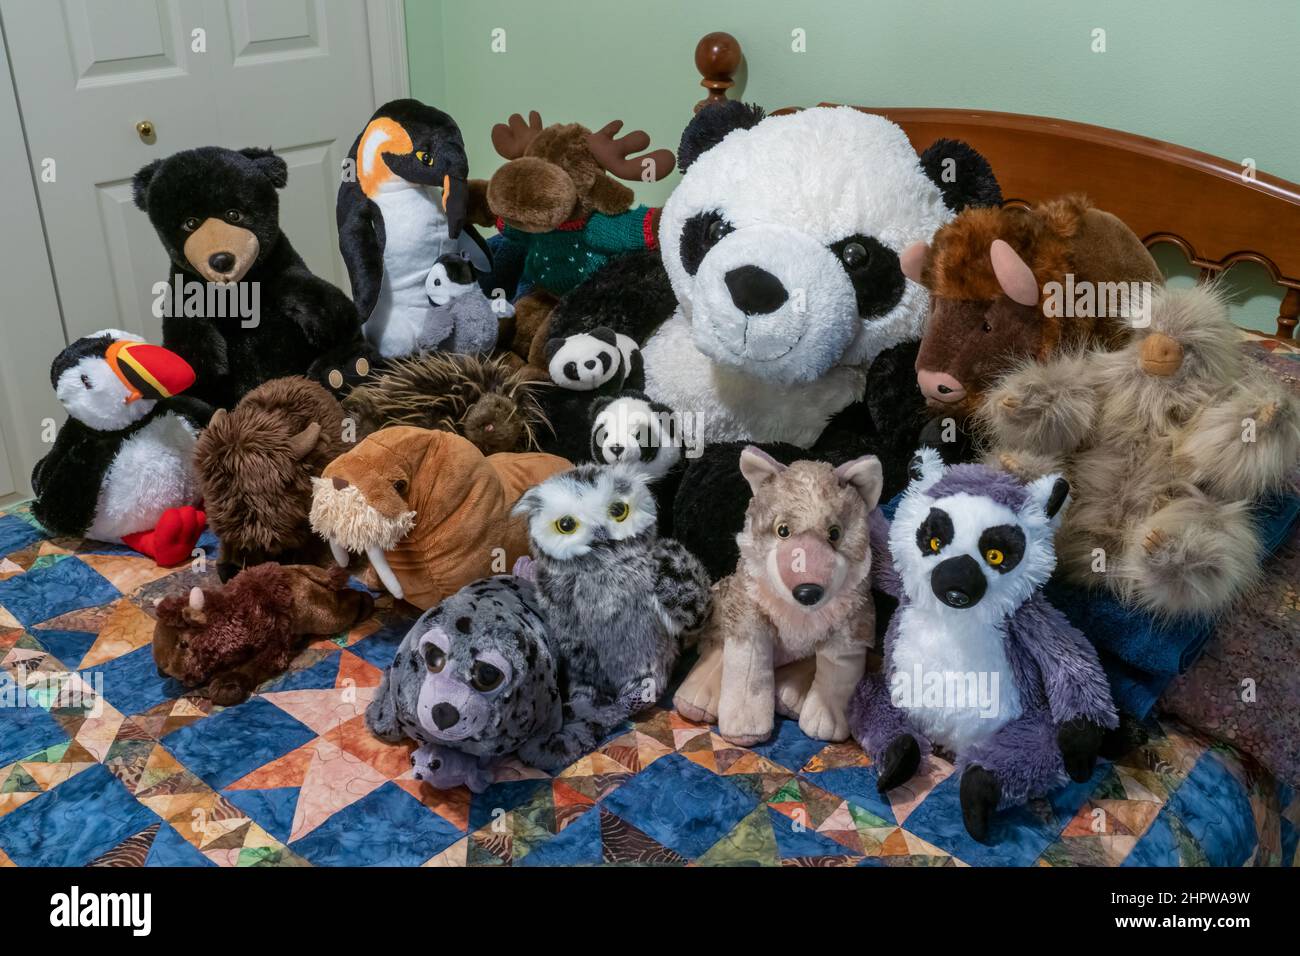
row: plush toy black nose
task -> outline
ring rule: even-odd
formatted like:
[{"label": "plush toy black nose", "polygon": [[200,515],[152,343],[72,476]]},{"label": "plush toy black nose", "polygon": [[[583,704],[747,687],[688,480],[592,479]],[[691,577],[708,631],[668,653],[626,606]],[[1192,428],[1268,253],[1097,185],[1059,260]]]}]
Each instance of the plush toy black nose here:
[{"label": "plush toy black nose", "polygon": [[819,602],[824,594],[824,589],[819,585],[808,583],[804,583],[793,588],[792,593],[795,599],[801,604],[807,606],[812,606]]},{"label": "plush toy black nose", "polygon": [[596,360],[592,359],[584,361],[584,367],[590,370],[595,368],[597,364]]},{"label": "plush toy black nose", "polygon": [[625,446],[618,444],[613,444],[609,449],[612,455],[616,458],[621,458],[622,454],[625,449]]},{"label": "plush toy black nose", "polygon": [[432,707],[431,716],[435,724],[440,730],[444,730],[456,724],[460,718],[460,714],[454,706],[444,702]]},{"label": "plush toy black nose", "polygon": [[758,315],[770,313],[779,308],[788,298],[788,294],[780,279],[763,269],[752,265],[748,265],[731,270],[727,273],[724,280],[736,307],[747,315]]},{"label": "plush toy black nose", "polygon": [[952,608],[963,609],[972,607],[980,601],[987,588],[987,582],[977,562],[970,555],[961,555],[941,561],[935,568],[931,576],[931,586],[934,593],[942,602]]},{"label": "plush toy black nose", "polygon": [[229,272],[233,269],[236,260],[234,255],[228,252],[218,252],[211,255],[208,261],[212,269],[220,273],[225,273]]}]

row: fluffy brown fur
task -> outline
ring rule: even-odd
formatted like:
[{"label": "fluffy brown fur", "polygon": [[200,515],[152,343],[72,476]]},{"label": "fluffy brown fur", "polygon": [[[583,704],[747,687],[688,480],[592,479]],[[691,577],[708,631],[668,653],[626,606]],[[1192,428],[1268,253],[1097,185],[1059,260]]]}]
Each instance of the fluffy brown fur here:
[{"label": "fluffy brown fur", "polygon": [[[1214,613],[1247,589],[1259,572],[1258,542],[1249,512],[1250,501],[1283,485],[1288,471],[1300,458],[1300,406],[1288,391],[1246,360],[1220,294],[1211,288],[1159,292],[1153,304],[1151,327],[1138,330],[1123,351],[1068,354],[1044,364],[1029,363],[1002,378],[988,393],[978,416],[991,448],[988,461],[1028,479],[1058,469],[1070,480],[1072,501],[1056,540],[1059,565],[1072,580],[1087,586],[1107,586],[1123,599],[1161,613]],[[1106,570],[1099,574],[1095,549],[1103,549]]]},{"label": "fluffy brown fur", "polygon": [[871,455],[835,468],[823,462],[801,461],[786,467],[751,446],[741,454],[741,469],[754,491],[738,541],[741,557],[735,573],[719,582],[710,618],[701,637],[701,657],[676,694],[675,707],[689,719],[718,723],[721,736],[744,747],[769,737],[774,723],[773,709],[799,720],[802,731],[816,739],[841,740],[848,735],[847,702],[864,670],[866,655],[874,635],[874,611],[868,581],[871,559],[867,518],[882,489],[880,462]]},{"label": "fluffy brown fur", "polygon": [[231,705],[246,699],[255,687],[287,669],[295,654],[302,635],[331,635],[346,630],[370,616],[374,601],[368,593],[347,587],[348,573],[341,569],[325,570],[312,566],[285,566],[269,563],[247,569],[222,588],[194,588],[189,595],[168,597],[157,605],[153,652],[158,670],[190,687],[206,685],[204,694],[218,705]]},{"label": "fluffy brown fur", "polygon": [[551,429],[538,397],[542,389],[553,387],[549,382],[538,381],[533,371],[513,367],[507,359],[438,352],[392,361],[374,381],[354,389],[344,401],[344,410],[355,421],[358,441],[381,428],[404,425],[450,431],[468,439],[485,454],[537,450],[542,433]]},{"label": "fluffy brown fur", "polygon": [[352,446],[344,442],[343,413],[338,403],[323,387],[301,376],[270,380],[247,394],[230,413],[218,409],[198,441],[195,453],[209,523],[220,540],[219,574],[224,582],[241,569],[271,560],[283,563],[318,563],[328,557],[322,541],[312,533],[308,520],[312,494],[311,477],[318,476],[329,462]]},{"label": "fluffy brown fur", "polygon": [[[968,208],[937,232],[920,265],[920,281],[932,294],[932,310],[915,365],[930,407],[936,411],[968,413],[977,407],[983,391],[995,377],[1022,358],[1045,359],[1061,350],[1099,345],[1114,349],[1127,340],[1129,325],[1124,315],[1051,316],[1043,303],[1047,283],[1064,283],[1067,274],[1079,283],[1163,282],[1157,267],[1138,238],[1116,217],[1093,207],[1082,196],[1067,196],[1031,207]],[[1014,301],[1005,294],[993,269],[990,248],[996,239],[1007,243],[1031,270],[1039,288],[1039,302],[1029,306]],[[942,396],[934,393],[941,382],[949,391]]]}]

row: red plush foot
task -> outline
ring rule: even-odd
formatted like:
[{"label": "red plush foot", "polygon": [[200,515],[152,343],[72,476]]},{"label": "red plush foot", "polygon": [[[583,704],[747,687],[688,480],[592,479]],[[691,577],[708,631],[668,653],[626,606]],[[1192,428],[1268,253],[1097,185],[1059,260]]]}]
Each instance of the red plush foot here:
[{"label": "red plush foot", "polygon": [[141,553],[153,558],[159,566],[167,567],[180,564],[189,559],[206,523],[206,512],[190,506],[169,509],[161,516],[155,529],[124,536],[123,543]]}]

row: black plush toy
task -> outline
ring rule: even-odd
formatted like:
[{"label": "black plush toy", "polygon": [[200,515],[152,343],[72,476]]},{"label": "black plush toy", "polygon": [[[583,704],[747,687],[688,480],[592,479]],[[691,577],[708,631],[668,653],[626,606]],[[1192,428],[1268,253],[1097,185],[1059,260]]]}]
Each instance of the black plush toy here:
[{"label": "black plush toy", "polygon": [[[797,457],[840,462],[872,452],[882,460],[886,498],[901,489],[926,416],[912,367],[928,306],[925,290],[904,277],[898,259],[909,235],[929,236],[964,206],[999,203],[1000,191],[986,160],[964,143],[940,139],[919,156],[896,124],[847,108],[817,108],[766,118],[761,109],[734,101],[703,109],[686,128],[679,151],[683,179],[662,209],[658,252],[631,254],[612,262],[560,301],[551,316],[550,336],[564,340],[556,348],[581,365],[583,334],[602,325],[640,345],[645,395],[698,422],[704,454],[689,461],[674,502],[673,534],[699,556],[715,579],[733,571],[737,558],[734,533],[740,530],[750,493],[738,467],[740,446],[756,443],[782,461]],[[551,366],[558,393],[573,392]]]},{"label": "black plush toy", "polygon": [[232,407],[243,395],[269,379],[304,373],[337,391],[354,371],[362,376],[374,355],[364,343],[356,310],[344,292],[310,272],[279,227],[277,190],[287,185],[287,163],[267,148],[235,150],[203,146],[152,162],[136,173],[133,184],[135,204],[147,213],[170,258],[175,275],[169,276],[170,291],[163,298],[163,345],[187,360],[198,376],[190,394],[215,406]]}]

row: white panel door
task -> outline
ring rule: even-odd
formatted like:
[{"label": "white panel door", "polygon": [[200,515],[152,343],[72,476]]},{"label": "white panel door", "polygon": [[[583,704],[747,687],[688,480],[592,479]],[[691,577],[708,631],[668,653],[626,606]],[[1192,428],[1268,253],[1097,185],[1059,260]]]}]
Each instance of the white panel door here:
[{"label": "white panel door", "polygon": [[[142,165],[180,150],[204,145],[272,147],[289,162],[289,185],[281,195],[281,226],[312,269],[347,290],[346,276],[337,253],[334,207],[339,167],[353,138],[375,108],[366,6],[353,0],[0,0],[0,7],[66,329],[71,338],[108,326],[132,330],[158,342],[161,321],[151,314],[152,284],[168,276],[167,258],[146,217],[132,202],[131,177]],[[136,129],[141,121],[152,123],[154,134],[148,142]]]}]

